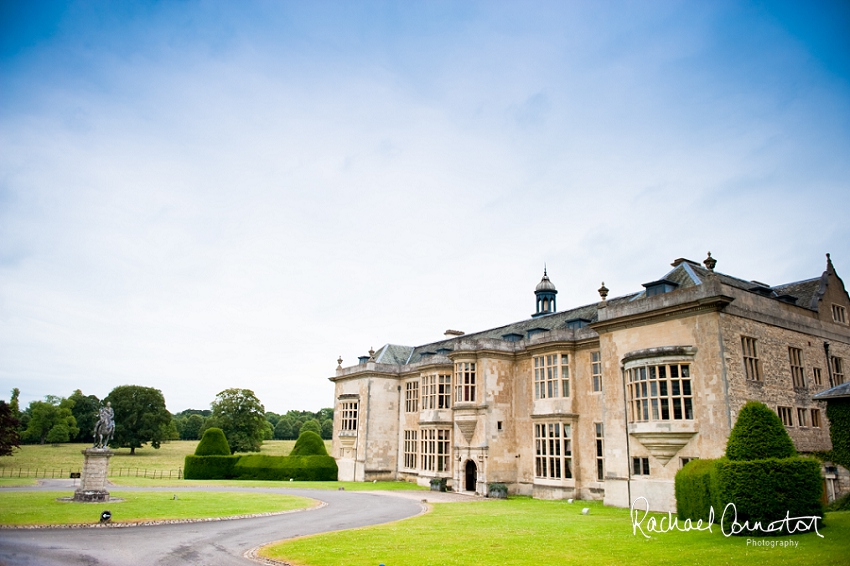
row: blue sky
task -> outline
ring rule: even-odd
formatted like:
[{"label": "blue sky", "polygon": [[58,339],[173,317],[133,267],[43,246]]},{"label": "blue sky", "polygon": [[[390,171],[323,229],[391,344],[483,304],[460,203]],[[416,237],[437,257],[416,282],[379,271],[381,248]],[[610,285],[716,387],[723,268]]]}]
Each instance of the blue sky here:
[{"label": "blue sky", "polygon": [[601,280],[618,296],[660,277],[676,257],[702,260],[710,249],[722,272],[775,284],[821,275],[829,251],[840,274],[850,275],[850,9],[846,2],[49,2],[1,2],[0,13],[0,399],[19,386],[24,403],[48,394],[68,395],[76,388],[103,398],[115,385],[136,384],[160,388],[171,411],[206,407],[225,387],[251,387],[270,411],[332,406],[331,376],[340,354],[346,364],[387,342],[414,345],[439,339],[447,328],[475,331],[527,318],[534,308],[533,291],[546,262],[562,309],[595,301]]}]

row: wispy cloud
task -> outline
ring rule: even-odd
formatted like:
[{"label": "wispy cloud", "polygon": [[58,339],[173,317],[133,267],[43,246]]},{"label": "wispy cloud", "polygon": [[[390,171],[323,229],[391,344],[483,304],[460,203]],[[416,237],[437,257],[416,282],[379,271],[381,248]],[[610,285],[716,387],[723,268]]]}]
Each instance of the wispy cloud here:
[{"label": "wispy cloud", "polygon": [[[0,388],[22,387],[25,400],[79,389],[102,396],[119,384],[134,383],[162,388],[171,410],[206,406],[224,387],[252,387],[271,410],[331,405],[330,376],[340,353],[346,362],[386,341],[415,344],[439,338],[447,327],[477,330],[526,317],[544,260],[558,288],[561,308],[593,301],[601,280],[618,295],[658,277],[676,256],[699,258],[710,248],[724,271],[775,283],[819,275],[825,250],[850,270],[850,230],[841,213],[850,203],[848,75],[829,50],[843,44],[791,25],[787,12],[740,4],[544,3],[520,10],[515,4],[200,3],[66,6],[39,19],[28,12],[14,16],[34,29],[3,44],[0,146]],[[820,7],[823,21],[835,16],[829,3]]]}]

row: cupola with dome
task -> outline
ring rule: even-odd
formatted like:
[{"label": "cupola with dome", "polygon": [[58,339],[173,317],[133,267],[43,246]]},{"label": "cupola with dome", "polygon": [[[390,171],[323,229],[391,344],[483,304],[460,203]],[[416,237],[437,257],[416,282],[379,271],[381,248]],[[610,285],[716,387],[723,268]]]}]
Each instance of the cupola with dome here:
[{"label": "cupola with dome", "polygon": [[536,299],[536,311],[531,317],[536,317],[556,313],[556,297],[557,291],[554,285],[551,281],[548,276],[546,267],[544,267],[544,273],[543,277],[536,287],[535,291]]}]

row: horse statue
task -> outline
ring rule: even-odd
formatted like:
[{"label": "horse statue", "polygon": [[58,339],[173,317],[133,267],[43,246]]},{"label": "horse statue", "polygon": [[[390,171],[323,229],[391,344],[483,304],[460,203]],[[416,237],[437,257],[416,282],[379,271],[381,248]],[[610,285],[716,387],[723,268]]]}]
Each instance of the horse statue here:
[{"label": "horse statue", "polygon": [[99,419],[95,426],[94,433],[94,448],[107,448],[112,439],[114,432],[114,412],[111,407],[111,403],[107,402],[106,406],[102,407],[99,412]]}]

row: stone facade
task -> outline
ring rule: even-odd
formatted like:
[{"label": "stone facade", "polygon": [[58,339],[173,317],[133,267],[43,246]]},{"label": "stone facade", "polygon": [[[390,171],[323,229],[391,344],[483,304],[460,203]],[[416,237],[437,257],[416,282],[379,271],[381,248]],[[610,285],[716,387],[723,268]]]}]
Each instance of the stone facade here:
[{"label": "stone facade", "polygon": [[427,485],[434,478],[446,478],[453,490],[487,494],[489,483],[506,483],[511,492],[542,498],[598,499],[622,508],[641,495],[657,510],[675,510],[673,477],[688,459],[721,457],[739,409],[749,400],[762,401],[779,413],[800,452],[827,450],[831,448],[824,403],[811,398],[845,378],[840,370],[850,361],[850,325],[840,320],[842,308],[850,313],[850,299],[830,260],[821,277],[774,287],[717,273],[710,255],[705,266],[680,258],[660,280],[645,284],[645,290],[609,300],[603,284],[601,302],[562,312],[555,312],[555,288],[546,274],[535,291],[537,312],[528,320],[469,335],[448,330],[446,339],[415,348],[388,344],[349,368],[338,367],[335,376],[335,414],[333,448],[342,480],[400,479]]}]

